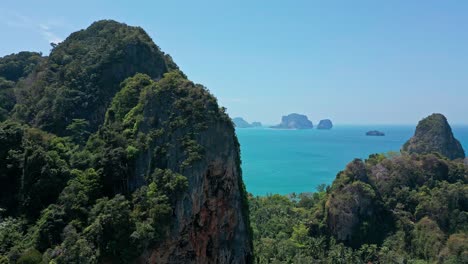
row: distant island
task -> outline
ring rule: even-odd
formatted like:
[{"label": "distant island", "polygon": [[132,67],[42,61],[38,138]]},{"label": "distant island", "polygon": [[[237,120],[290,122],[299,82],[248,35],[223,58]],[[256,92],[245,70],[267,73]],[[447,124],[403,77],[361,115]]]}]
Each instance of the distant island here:
[{"label": "distant island", "polygon": [[374,130],[372,131],[370,131],[365,134],[368,136],[385,136],[385,133],[380,131]]},{"label": "distant island", "polygon": [[274,126],[270,127],[272,128],[279,129],[312,129],[313,127],[313,123],[308,119],[306,115],[296,114],[298,113],[293,113],[286,116],[284,116],[283,115],[281,124]]},{"label": "distant island", "polygon": [[252,124],[252,127],[262,127],[262,123],[260,122],[252,122],[251,126]]},{"label": "distant island", "polygon": [[251,124],[249,123],[241,117],[235,117],[237,118],[233,118],[232,120],[235,126],[235,127],[240,128],[247,128],[256,127],[260,127],[263,125],[259,122],[254,122]]},{"label": "distant island", "polygon": [[331,120],[329,119],[324,119],[320,121],[317,127],[317,129],[327,130],[332,128],[333,126],[333,124]]}]

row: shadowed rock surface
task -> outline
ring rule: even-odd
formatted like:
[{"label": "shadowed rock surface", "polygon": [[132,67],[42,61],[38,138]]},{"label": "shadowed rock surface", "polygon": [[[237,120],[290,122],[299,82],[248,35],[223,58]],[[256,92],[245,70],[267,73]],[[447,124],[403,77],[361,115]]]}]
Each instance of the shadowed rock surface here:
[{"label": "shadowed rock surface", "polygon": [[418,122],[414,136],[409,141],[404,144],[402,151],[410,153],[421,154],[427,154],[437,152],[450,159],[465,158],[465,153],[459,141],[454,136],[451,128],[445,116],[441,114],[433,114]]},{"label": "shadowed rock surface", "polygon": [[296,114],[298,113],[293,113],[286,116],[284,116],[283,115],[281,124],[274,126],[272,126],[272,128],[281,129],[312,129],[313,127],[313,123],[308,119],[306,115]]},{"label": "shadowed rock surface", "polygon": [[317,126],[317,129],[332,129],[333,125],[331,120],[329,119],[323,119],[325,120],[321,120]]}]

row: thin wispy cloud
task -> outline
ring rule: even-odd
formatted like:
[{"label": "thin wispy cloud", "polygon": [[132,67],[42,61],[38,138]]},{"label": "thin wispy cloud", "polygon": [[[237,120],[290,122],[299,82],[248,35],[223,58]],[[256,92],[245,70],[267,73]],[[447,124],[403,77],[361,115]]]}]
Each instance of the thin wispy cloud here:
[{"label": "thin wispy cloud", "polygon": [[7,26],[16,28],[29,30],[34,31],[40,34],[47,42],[52,43],[58,43],[63,41],[63,38],[58,35],[54,30],[54,29],[63,25],[59,20],[50,20],[43,22],[38,22],[31,18],[15,12],[4,10],[0,10],[1,18],[2,16],[1,23]]},{"label": "thin wispy cloud", "polygon": [[49,24],[39,24],[39,31],[44,38],[50,43],[58,43],[63,41],[64,40],[52,31],[52,26]]}]

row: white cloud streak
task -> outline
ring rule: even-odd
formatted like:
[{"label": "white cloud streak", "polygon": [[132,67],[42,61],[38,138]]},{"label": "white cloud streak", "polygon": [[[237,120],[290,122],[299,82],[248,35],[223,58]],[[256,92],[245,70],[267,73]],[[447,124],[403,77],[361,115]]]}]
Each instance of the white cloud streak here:
[{"label": "white cloud streak", "polygon": [[54,32],[54,28],[59,27],[63,24],[57,20],[51,20],[44,22],[38,22],[28,17],[18,13],[4,10],[0,10],[0,17],[2,17],[1,22],[7,26],[15,28],[31,30],[36,32],[40,34],[44,39],[50,43],[58,43],[64,41],[59,35]]}]

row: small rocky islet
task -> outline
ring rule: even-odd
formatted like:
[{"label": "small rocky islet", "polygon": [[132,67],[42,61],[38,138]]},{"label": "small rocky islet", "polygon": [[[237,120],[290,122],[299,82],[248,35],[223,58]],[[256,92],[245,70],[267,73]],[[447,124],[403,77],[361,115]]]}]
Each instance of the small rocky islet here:
[{"label": "small rocky islet", "polygon": [[326,130],[332,129],[333,128],[333,124],[331,120],[329,119],[322,119],[324,120],[320,120],[319,124],[317,125],[317,129]]},{"label": "small rocky islet", "polygon": [[370,131],[369,130],[366,134],[366,136],[385,136],[385,133],[380,131],[374,130]]}]

